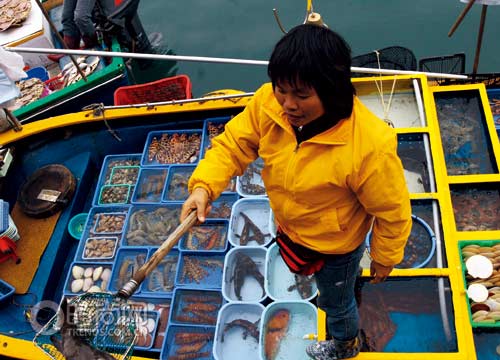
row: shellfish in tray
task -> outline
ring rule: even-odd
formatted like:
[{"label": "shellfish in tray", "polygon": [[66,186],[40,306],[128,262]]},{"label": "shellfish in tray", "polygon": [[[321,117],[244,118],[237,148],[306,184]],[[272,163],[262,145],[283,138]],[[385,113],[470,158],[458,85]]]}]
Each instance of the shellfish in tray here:
[{"label": "shellfish in tray", "polygon": [[28,18],[31,10],[31,4],[30,0],[0,0],[0,31],[4,31],[12,27],[20,27],[24,21]]},{"label": "shellfish in tray", "polygon": [[15,104],[11,110],[14,110],[19,108],[30,103],[39,99],[43,96],[46,89],[44,83],[40,79],[36,78],[31,78],[26,80],[22,80],[16,83],[16,86],[20,89],[21,94],[16,100]]},{"label": "shellfish in tray", "polygon": [[[78,63],[78,66],[86,76],[91,75],[97,68],[100,62],[100,58],[96,56],[84,56],[76,58],[76,62]],[[61,72],[62,78],[63,76],[64,86],[68,86],[73,84],[82,79],[82,77],[73,63],[70,62],[64,66]]]}]

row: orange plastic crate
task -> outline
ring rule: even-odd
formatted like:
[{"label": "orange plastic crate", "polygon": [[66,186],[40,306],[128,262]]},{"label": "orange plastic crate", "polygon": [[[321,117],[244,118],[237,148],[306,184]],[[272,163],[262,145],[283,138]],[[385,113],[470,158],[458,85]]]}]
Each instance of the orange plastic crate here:
[{"label": "orange plastic crate", "polygon": [[114,93],[114,105],[121,105],[136,104],[156,102],[185,99],[189,99],[192,97],[191,93],[192,85],[189,77],[185,75],[178,75],[143,84],[119,87]]}]

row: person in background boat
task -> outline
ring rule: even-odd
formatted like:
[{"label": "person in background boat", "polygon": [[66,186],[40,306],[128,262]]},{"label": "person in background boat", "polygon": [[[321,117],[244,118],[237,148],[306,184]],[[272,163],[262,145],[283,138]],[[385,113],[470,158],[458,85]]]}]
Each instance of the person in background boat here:
[{"label": "person in background boat", "polygon": [[[115,8],[113,0],[64,0],[62,13],[63,39],[68,49],[79,49],[82,39],[84,47],[89,49],[98,45],[98,39],[93,17],[94,6],[99,6],[101,11],[105,14],[110,14]],[[64,55],[49,55],[49,60],[58,61]]]},{"label": "person in background boat", "polygon": [[383,282],[403,258],[404,248],[411,229],[411,207],[402,165],[397,153],[397,133],[369,110],[356,95],[351,80],[351,48],[339,34],[323,26],[304,24],[291,29],[276,45],[269,60],[268,72],[271,82],[259,88],[244,110],[228,122],[223,133],[212,140],[212,147],[198,165],[190,178],[188,186],[190,195],[182,206],[181,221],[195,208],[200,222],[204,222],[213,201],[217,199],[232,177],[243,173],[247,166],[259,156],[264,160],[262,177],[278,227],[277,241],[282,258],[294,273],[315,275],[319,293],[317,304],[327,315],[327,332],[329,339],[309,345],[306,352],[312,359],[344,359],[356,356],[361,348],[359,317],[354,292],[356,279],[359,275],[359,264],[365,249],[365,238],[372,225],[371,253],[372,259],[370,271],[373,283]]}]

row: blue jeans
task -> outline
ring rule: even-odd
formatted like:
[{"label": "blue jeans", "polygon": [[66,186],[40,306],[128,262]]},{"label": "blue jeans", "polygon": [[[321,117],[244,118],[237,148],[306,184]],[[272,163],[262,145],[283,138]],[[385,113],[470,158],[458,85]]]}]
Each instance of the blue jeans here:
[{"label": "blue jeans", "polygon": [[96,31],[92,17],[94,8],[97,1],[104,15],[107,16],[112,13],[115,9],[113,0],[64,0],[62,14],[63,34],[77,38],[81,35],[83,37],[90,37],[95,36]]},{"label": "blue jeans", "polygon": [[357,336],[359,328],[359,315],[355,298],[355,285],[359,270],[359,265],[365,249],[364,241],[357,249],[347,254],[328,256],[322,269],[315,273],[315,276],[319,293],[317,304],[319,308],[325,311],[328,334],[338,340],[344,341],[352,339]]}]

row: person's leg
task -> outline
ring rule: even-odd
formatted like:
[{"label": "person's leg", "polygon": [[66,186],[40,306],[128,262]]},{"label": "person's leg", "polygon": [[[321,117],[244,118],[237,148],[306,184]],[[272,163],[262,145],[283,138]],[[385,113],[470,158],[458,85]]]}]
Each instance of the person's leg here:
[{"label": "person's leg", "polygon": [[[359,316],[354,292],[356,280],[359,274],[359,264],[363,254],[365,247],[363,243],[357,250],[345,255],[331,256],[327,259],[322,269],[315,274],[319,295],[317,301],[318,307],[325,311],[327,318],[327,334],[334,339],[311,345],[307,351],[308,355],[318,360],[325,359],[338,359],[356,356],[359,351],[357,344],[357,339],[359,327]],[[344,351],[346,349],[355,351]]]},{"label": "person's leg", "polygon": [[74,14],[76,24],[80,32],[86,48],[89,48],[97,45],[97,36],[96,31],[93,20],[92,15],[96,0],[77,0],[77,2]]},{"label": "person's leg", "polygon": [[67,47],[71,49],[79,48],[80,38],[80,33],[74,19],[77,0],[64,0],[62,12],[62,16],[61,20],[63,28],[64,41]]}]

